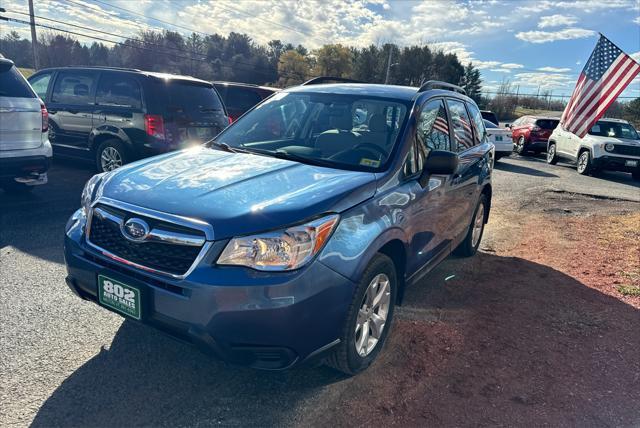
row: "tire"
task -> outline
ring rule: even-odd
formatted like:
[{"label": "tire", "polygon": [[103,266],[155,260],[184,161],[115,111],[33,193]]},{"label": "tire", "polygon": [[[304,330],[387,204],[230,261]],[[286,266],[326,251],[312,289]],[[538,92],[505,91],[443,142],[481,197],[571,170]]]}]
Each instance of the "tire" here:
[{"label": "tire", "polygon": [[592,170],[591,159],[591,155],[589,150],[584,150],[579,154],[576,168],[578,173],[582,175],[589,175]]},{"label": "tire", "polygon": [[516,144],[515,150],[518,155],[523,156],[527,156],[528,154],[525,140],[523,136],[520,136]]},{"label": "tire", "polygon": [[124,144],[119,139],[109,139],[102,142],[98,147],[95,154],[95,167],[98,172],[107,172],[120,167],[127,163],[130,159],[128,151]]},{"label": "tire", "polygon": [[[371,365],[381,350],[388,335],[391,327],[397,294],[398,282],[394,263],[388,256],[378,253],[372,259],[364,272],[355,292],[340,339],[340,343],[325,361],[326,364],[348,375],[354,375],[364,370]],[[378,290],[385,280],[385,276],[389,288],[378,306],[370,308],[371,296],[375,295],[375,288],[374,283],[378,280]],[[375,343],[370,343],[370,339],[376,339],[371,328],[373,316],[377,315],[378,319],[383,316],[384,302],[388,300],[386,311],[379,336]],[[360,346],[360,351],[365,352],[363,356],[356,347],[362,342],[364,328],[366,328],[368,338],[366,342],[370,349]],[[367,323],[358,331],[358,321]],[[367,290],[374,293],[368,294]]]},{"label": "tire", "polygon": [[548,147],[547,152],[546,162],[551,165],[555,165],[558,161],[558,159],[556,151],[556,144],[554,143],[550,143]]},{"label": "tire", "polygon": [[475,255],[477,251],[481,241],[487,217],[488,209],[488,197],[483,193],[480,198],[474,212],[467,234],[464,239],[453,252],[455,255],[463,257],[469,257]]},{"label": "tire", "polygon": [[31,192],[35,186],[29,186],[23,183],[19,183],[13,180],[4,180],[0,183],[0,187],[6,192],[12,194],[19,194]]}]

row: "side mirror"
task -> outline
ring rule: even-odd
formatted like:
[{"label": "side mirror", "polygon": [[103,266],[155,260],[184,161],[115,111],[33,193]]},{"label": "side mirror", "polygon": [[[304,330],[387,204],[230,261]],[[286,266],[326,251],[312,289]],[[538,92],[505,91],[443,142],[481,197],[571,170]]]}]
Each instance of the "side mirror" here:
[{"label": "side mirror", "polygon": [[428,181],[428,177],[433,174],[444,175],[450,175],[455,173],[457,169],[459,161],[458,154],[450,151],[438,150],[433,150],[428,154],[420,179],[420,184],[424,187]]}]

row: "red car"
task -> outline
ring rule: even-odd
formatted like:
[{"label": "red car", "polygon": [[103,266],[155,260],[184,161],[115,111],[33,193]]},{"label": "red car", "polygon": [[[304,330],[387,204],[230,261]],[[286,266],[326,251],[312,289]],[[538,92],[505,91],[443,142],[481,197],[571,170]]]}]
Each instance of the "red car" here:
[{"label": "red car", "polygon": [[520,155],[525,155],[529,152],[533,152],[536,154],[546,151],[548,138],[559,123],[559,118],[531,116],[523,116],[510,125],[514,146],[514,150]]}]

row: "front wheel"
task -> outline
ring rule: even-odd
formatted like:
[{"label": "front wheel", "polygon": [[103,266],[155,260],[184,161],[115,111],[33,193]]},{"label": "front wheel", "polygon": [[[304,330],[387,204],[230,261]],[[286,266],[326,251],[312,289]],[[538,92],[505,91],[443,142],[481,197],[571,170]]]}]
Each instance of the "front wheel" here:
[{"label": "front wheel", "polygon": [[468,232],[465,238],[454,251],[454,254],[459,256],[466,257],[472,256],[476,253],[481,241],[488,212],[488,197],[483,193],[475,209],[472,221],[469,227]]},{"label": "front wheel", "polygon": [[577,166],[576,168],[578,173],[582,175],[588,175],[591,171],[592,168],[591,163],[591,156],[589,150],[585,150],[578,156]]},{"label": "front wheel", "polygon": [[556,146],[554,143],[550,143],[547,152],[547,156],[546,160],[548,164],[554,165],[556,164],[558,160],[556,152]]},{"label": "front wheel", "polygon": [[388,256],[381,254],[376,254],[369,264],[356,288],[339,344],[327,360],[327,364],[348,375],[353,375],[369,367],[379,353],[382,348],[390,329],[394,310],[398,284],[394,263]]}]

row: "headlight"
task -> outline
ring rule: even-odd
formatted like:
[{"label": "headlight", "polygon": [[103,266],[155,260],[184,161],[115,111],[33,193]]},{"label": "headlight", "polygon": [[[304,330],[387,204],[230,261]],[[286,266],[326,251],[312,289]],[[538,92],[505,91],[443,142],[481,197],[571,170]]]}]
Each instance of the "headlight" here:
[{"label": "headlight", "polygon": [[242,237],[233,238],[227,245],[216,263],[220,265],[229,265],[244,266],[263,271],[285,271],[300,268],[310,261],[323,247],[337,224],[340,217],[336,214],[332,214],[305,224],[288,228],[284,230]]},{"label": "headlight", "polygon": [[105,173],[100,173],[102,174],[97,174],[90,178],[85,185],[81,195],[81,206],[87,214],[91,205],[95,197],[97,186],[101,181]]},{"label": "headlight", "polygon": [[604,147],[606,151],[611,152],[613,151],[615,147],[613,143],[606,143]]}]

